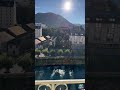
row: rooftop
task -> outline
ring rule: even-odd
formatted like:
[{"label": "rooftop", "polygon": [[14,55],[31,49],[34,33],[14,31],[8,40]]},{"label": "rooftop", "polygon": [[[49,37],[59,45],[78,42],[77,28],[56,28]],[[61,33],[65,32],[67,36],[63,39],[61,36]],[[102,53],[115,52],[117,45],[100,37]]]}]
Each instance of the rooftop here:
[{"label": "rooftop", "polygon": [[21,27],[19,26],[14,26],[9,28],[8,28],[10,32],[11,32],[17,36],[23,34],[27,32]]},{"label": "rooftop", "polygon": [[39,40],[43,41],[47,40],[43,37],[45,36],[42,36],[38,38]]},{"label": "rooftop", "polygon": [[39,44],[40,42],[41,44],[41,41],[37,39],[35,39],[35,45]]},{"label": "rooftop", "polygon": [[3,31],[4,32],[0,32],[0,43],[8,42],[9,41],[13,39],[14,39],[14,37]]},{"label": "rooftop", "polygon": [[34,30],[35,29],[35,25],[32,23],[30,23],[25,25],[29,26],[28,27]]}]

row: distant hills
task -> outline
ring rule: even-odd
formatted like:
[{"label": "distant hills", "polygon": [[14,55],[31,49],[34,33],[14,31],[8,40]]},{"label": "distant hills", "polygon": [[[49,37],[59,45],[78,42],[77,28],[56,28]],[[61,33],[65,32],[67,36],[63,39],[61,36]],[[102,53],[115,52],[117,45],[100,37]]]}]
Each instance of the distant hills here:
[{"label": "distant hills", "polygon": [[35,22],[38,23],[42,23],[48,25],[46,26],[55,27],[61,27],[65,26],[68,27],[72,27],[74,24],[71,23],[63,17],[59,15],[52,13],[38,13],[36,14],[35,15]]},{"label": "distant hills", "polygon": [[[46,24],[49,27],[59,28],[59,27],[69,27],[69,28],[78,27],[80,26],[81,30],[83,30],[84,31],[85,30],[85,25],[83,24],[81,25],[81,24],[73,24],[64,18],[63,16],[57,14],[49,12],[49,13],[37,13],[37,14],[35,14],[35,23],[43,23],[43,24]],[[83,30],[84,29],[84,30]]]}]

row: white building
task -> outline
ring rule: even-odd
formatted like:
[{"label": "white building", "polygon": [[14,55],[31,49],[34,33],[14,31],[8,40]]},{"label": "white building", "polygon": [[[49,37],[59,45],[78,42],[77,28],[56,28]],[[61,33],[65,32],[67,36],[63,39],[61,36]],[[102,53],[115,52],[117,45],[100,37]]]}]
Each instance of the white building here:
[{"label": "white building", "polygon": [[35,37],[37,38],[42,36],[42,28],[41,23],[35,23]]},{"label": "white building", "polygon": [[35,23],[35,37],[37,38],[42,36],[42,29],[47,27],[45,26],[47,25],[45,25],[41,23]]},{"label": "white building", "polygon": [[16,23],[16,5],[15,1],[11,1],[5,2],[7,1],[1,1],[0,4],[0,28],[6,28],[12,26],[14,26]]},{"label": "white building", "polygon": [[73,42],[71,43],[74,44],[85,44],[85,36],[71,36],[73,35],[69,36],[69,41]]}]

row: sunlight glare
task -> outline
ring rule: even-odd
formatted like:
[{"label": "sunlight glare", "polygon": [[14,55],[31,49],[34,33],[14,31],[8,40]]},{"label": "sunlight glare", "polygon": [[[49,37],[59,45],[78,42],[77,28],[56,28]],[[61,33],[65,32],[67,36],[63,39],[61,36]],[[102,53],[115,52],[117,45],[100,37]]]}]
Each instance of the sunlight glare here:
[{"label": "sunlight glare", "polygon": [[71,10],[71,3],[72,2],[68,1],[64,3],[64,10],[69,11]]}]

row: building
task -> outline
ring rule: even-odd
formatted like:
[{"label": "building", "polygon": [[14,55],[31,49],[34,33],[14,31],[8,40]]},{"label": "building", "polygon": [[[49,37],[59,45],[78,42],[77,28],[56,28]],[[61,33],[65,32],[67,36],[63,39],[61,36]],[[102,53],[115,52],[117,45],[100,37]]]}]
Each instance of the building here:
[{"label": "building", "polygon": [[85,48],[85,36],[81,35],[82,36],[74,35],[70,35],[69,38],[70,43],[71,41],[72,47],[72,48],[77,49],[79,49],[83,47],[84,46]]},{"label": "building", "polygon": [[8,42],[14,39],[16,37],[14,37],[6,32],[5,31],[1,31],[0,34],[0,52],[6,52],[7,48],[6,48],[8,44]]},{"label": "building", "polygon": [[81,36],[83,35],[79,36],[75,35],[74,36],[70,35],[72,36],[69,36],[69,40],[73,43],[71,44],[85,44],[85,36]]},{"label": "building", "polygon": [[35,32],[34,34],[34,29],[32,27],[33,24],[26,24],[28,25],[25,25],[21,26],[23,25],[18,25],[10,27],[5,29],[1,29],[2,31],[0,33],[0,52],[6,52],[8,55],[13,56],[18,56],[25,53],[26,52],[30,51],[30,50],[34,49],[34,45],[35,45],[34,41],[33,41],[35,37],[34,36]]},{"label": "building", "polygon": [[42,28],[41,23],[35,23],[35,37],[37,38],[41,36],[42,36]]},{"label": "building", "polygon": [[87,7],[86,10],[86,51],[87,55],[86,57],[88,61],[87,61],[89,68],[90,71],[94,71],[97,70],[97,72],[102,71],[106,71],[117,70],[118,67],[116,66],[120,66],[118,64],[118,60],[120,60],[120,56],[119,58],[120,52],[120,17],[120,9],[119,9],[117,4],[113,1],[115,0],[87,0],[86,7]]},{"label": "building", "polygon": [[39,48],[40,46],[41,41],[37,39],[35,39],[35,48]]},{"label": "building", "polygon": [[37,38],[42,36],[42,29],[47,27],[45,26],[47,25],[45,25],[41,23],[35,23],[35,37]]},{"label": "building", "polygon": [[8,2],[4,1],[0,1],[0,28],[6,28],[12,26],[13,26],[17,23],[16,20],[16,2],[14,1],[6,1]]}]

